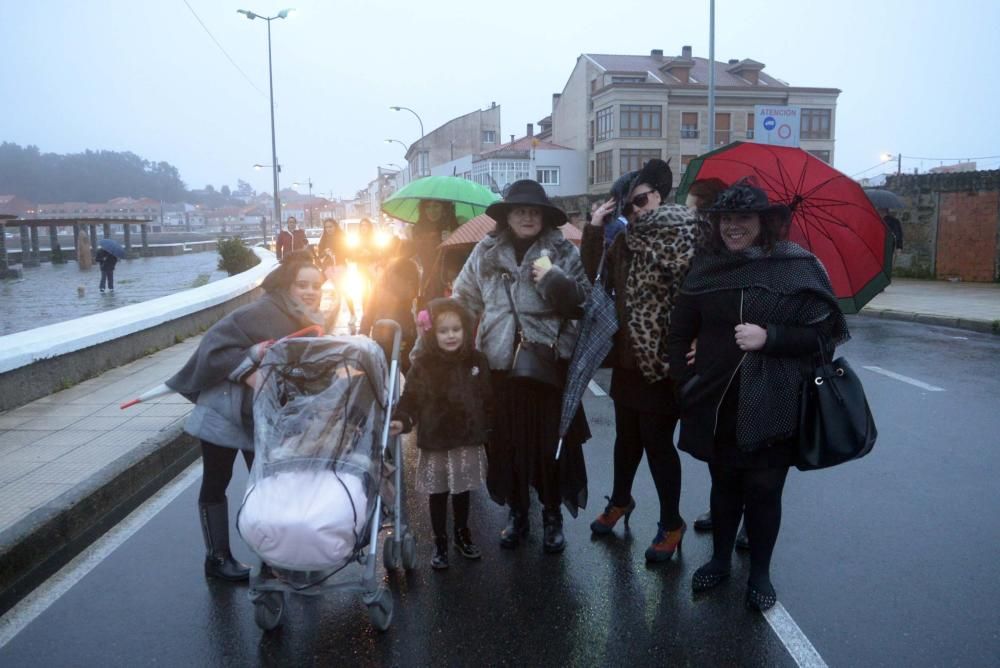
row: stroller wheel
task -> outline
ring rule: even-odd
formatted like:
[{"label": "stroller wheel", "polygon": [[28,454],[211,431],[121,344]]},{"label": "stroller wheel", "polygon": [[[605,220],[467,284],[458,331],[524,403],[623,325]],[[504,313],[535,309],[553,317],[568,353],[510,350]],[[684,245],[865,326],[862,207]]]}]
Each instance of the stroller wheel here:
[{"label": "stroller wheel", "polygon": [[402,565],[404,569],[411,570],[415,567],[417,562],[416,545],[416,538],[411,532],[407,531],[404,535],[401,545],[401,549]]},{"label": "stroller wheel", "polygon": [[393,613],[393,599],[390,591],[382,589],[372,602],[368,603],[368,608],[370,620],[373,626],[380,631],[386,631],[391,624]]},{"label": "stroller wheel", "polygon": [[383,559],[384,565],[387,570],[395,570],[399,568],[402,562],[400,543],[397,543],[392,535],[387,535],[383,543]]},{"label": "stroller wheel", "polygon": [[261,592],[254,601],[255,611],[255,623],[264,631],[272,631],[280,625],[284,607],[284,596],[282,592],[278,591]]}]

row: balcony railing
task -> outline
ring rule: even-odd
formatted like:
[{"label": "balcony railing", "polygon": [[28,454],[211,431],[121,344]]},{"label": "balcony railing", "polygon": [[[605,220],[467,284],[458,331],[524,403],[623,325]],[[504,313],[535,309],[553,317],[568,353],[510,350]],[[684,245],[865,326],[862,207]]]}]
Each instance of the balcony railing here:
[{"label": "balcony railing", "polygon": [[697,139],[699,136],[699,132],[697,128],[686,127],[682,127],[680,136],[684,139]]}]

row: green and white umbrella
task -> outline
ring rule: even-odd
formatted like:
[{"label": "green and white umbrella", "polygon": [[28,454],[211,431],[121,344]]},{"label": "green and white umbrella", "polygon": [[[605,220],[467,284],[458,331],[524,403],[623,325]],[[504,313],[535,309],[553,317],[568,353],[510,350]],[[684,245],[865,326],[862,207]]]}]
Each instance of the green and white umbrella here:
[{"label": "green and white umbrella", "polygon": [[419,179],[410,183],[383,202],[382,211],[393,218],[410,223],[416,223],[419,217],[419,205],[422,200],[436,200],[454,203],[456,217],[460,224],[484,213],[490,204],[500,199],[500,196],[481,185],[462,178],[450,176],[431,176]]}]

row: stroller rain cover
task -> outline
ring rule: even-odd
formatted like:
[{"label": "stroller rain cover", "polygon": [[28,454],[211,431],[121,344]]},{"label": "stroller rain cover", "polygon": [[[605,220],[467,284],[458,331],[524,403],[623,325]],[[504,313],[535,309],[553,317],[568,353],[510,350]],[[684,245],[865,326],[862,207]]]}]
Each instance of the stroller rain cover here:
[{"label": "stroller rain cover", "polygon": [[239,533],[248,546],[268,565],[295,571],[315,571],[339,569],[351,562],[367,542],[377,496],[384,485],[380,434],[387,410],[385,403],[387,371],[383,353],[376,343],[364,337],[323,337],[292,338],[273,344],[259,366],[261,382],[254,400],[255,457],[237,523]]}]

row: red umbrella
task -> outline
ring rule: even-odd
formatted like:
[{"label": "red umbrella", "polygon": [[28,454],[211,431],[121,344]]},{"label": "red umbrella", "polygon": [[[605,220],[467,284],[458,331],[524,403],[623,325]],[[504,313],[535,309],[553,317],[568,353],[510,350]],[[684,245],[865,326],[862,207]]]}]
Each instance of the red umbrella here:
[{"label": "red umbrella", "polygon": [[845,313],[855,313],[889,284],[893,245],[882,219],[859,184],[821,160],[801,149],[752,143],[735,142],[691,161],[678,190],[677,201],[683,203],[690,185],[696,180],[714,177],[731,184],[744,177],[754,177],[756,185],[766,190],[770,202],[788,205],[793,213],[789,238],[809,250],[819,258],[828,272],[834,291]]}]

